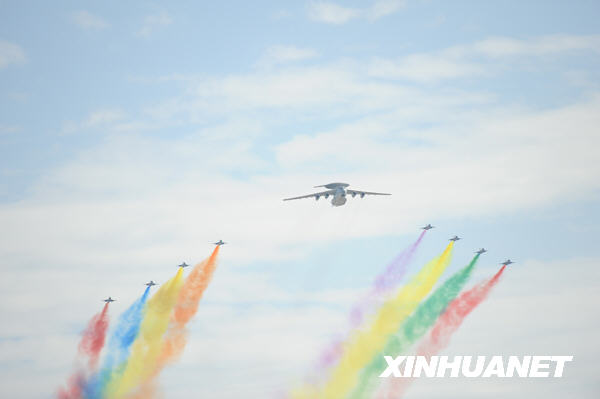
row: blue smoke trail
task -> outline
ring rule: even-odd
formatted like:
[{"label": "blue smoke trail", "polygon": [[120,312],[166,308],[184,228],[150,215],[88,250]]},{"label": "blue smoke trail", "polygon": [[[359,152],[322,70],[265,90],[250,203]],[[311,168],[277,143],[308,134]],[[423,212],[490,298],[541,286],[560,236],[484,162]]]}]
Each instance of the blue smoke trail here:
[{"label": "blue smoke trail", "polygon": [[151,287],[147,287],[142,296],[129,307],[120,317],[106,347],[106,355],[102,366],[99,372],[90,378],[84,389],[84,397],[88,399],[101,399],[104,388],[113,375],[123,372],[129,353],[130,348],[138,334],[141,321],[143,317],[143,310]]}]

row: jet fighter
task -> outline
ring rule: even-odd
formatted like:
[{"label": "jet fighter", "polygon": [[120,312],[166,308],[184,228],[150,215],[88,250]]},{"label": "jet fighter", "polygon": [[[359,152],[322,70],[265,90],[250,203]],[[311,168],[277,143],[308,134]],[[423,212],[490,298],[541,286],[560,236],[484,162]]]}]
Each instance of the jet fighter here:
[{"label": "jet fighter", "polygon": [[455,242],[461,239],[461,238],[455,235],[455,236],[450,239],[449,240],[449,241],[453,241]]},{"label": "jet fighter", "polygon": [[154,282],[153,281],[152,279],[151,281],[145,284],[146,286],[150,287],[156,285],[158,285]]},{"label": "jet fighter", "polygon": [[516,263],[514,262],[509,259],[507,259],[507,260],[499,264],[506,266],[510,265],[511,264]]},{"label": "jet fighter", "polygon": [[113,302],[116,300],[114,299],[113,299],[109,296],[107,299],[103,300],[103,301],[107,303]]},{"label": "jet fighter", "polygon": [[224,240],[220,240],[217,242],[213,243],[214,245],[219,246],[226,244],[227,243],[222,241]]},{"label": "jet fighter", "polygon": [[388,193],[381,193],[347,189],[350,184],[344,183],[328,183],[330,184],[316,186],[313,188],[324,187],[328,189],[328,190],[316,193],[283,199],[285,201],[307,198],[314,197],[316,201],[323,196],[326,200],[329,196],[333,196],[331,202],[332,206],[341,206],[345,204],[347,199],[347,195],[351,195],[354,199],[358,194],[362,199],[366,195],[392,195]]},{"label": "jet fighter", "polygon": [[426,230],[426,231],[431,229],[435,227],[435,226],[430,225],[432,224],[427,224],[427,225],[421,228],[421,229]]},{"label": "jet fighter", "polygon": [[178,266],[178,267],[183,268],[190,266],[186,263],[184,262],[179,265]]},{"label": "jet fighter", "polygon": [[474,253],[478,254],[482,254],[488,251],[484,248],[482,248],[480,249]]}]

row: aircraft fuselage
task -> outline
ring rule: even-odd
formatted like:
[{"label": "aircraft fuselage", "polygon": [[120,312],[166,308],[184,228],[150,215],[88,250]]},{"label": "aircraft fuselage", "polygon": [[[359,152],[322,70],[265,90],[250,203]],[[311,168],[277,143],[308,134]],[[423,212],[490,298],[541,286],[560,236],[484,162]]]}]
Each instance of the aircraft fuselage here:
[{"label": "aircraft fuselage", "polygon": [[345,204],[347,200],[346,197],[346,193],[343,187],[336,187],[335,192],[331,201],[332,206],[341,206]]}]

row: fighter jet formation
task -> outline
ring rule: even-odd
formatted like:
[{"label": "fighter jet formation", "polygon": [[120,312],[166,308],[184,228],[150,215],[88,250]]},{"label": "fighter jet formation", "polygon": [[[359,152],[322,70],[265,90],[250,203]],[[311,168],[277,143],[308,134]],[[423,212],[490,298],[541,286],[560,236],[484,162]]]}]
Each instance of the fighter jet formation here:
[{"label": "fighter jet formation", "polygon": [[[507,266],[511,264],[516,263],[507,258],[507,260],[499,264]],[[474,252],[480,255],[489,251],[484,248],[483,247],[478,250]],[[429,230],[435,227],[430,224],[427,224],[427,225],[421,228],[421,229],[425,230]],[[453,241],[455,242],[459,240],[461,240],[461,238],[456,235],[449,239],[449,241]]]},{"label": "fighter jet formation", "polygon": [[[150,287],[157,285],[159,285],[152,280],[151,280],[143,285]],[[109,296],[108,298],[103,300],[104,302],[108,303],[117,301]],[[190,266],[185,262],[180,263],[182,264],[177,265],[177,267],[184,268]],[[212,244],[219,246],[227,243],[222,240],[219,240],[219,241]]]},{"label": "fighter jet formation", "polygon": [[296,197],[286,198],[282,200],[285,201],[314,197],[318,201],[322,196],[326,199],[330,196],[332,196],[331,204],[336,207],[344,205],[346,203],[348,195],[355,197],[358,195],[362,198],[366,195],[382,195],[387,196],[392,194],[386,193],[370,192],[366,191],[346,189],[350,184],[337,182],[316,186],[313,188],[326,187],[328,190],[316,193]]}]

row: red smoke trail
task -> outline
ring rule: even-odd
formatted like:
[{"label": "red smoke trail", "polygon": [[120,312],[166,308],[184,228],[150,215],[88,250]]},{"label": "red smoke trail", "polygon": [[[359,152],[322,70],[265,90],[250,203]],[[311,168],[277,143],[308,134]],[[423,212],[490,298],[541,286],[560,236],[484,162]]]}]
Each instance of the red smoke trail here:
[{"label": "red smoke trail", "polygon": [[108,303],[106,303],[101,313],[96,315],[92,318],[83,334],[82,339],[79,345],[79,354],[88,357],[88,369],[92,371],[96,369],[101,349],[103,348],[105,340],[108,323],[107,310],[108,312]]},{"label": "red smoke trail", "polygon": [[[498,272],[490,279],[479,284],[469,290],[465,291],[449,304],[445,311],[439,318],[430,333],[428,338],[421,343],[417,351],[417,356],[432,356],[438,353],[447,347],[453,334],[458,330],[467,316],[481,303],[486,299],[492,289],[498,282],[504,271],[507,266],[502,266]],[[403,395],[410,384],[411,378],[392,378],[387,391],[383,388],[378,397],[379,399],[390,398],[398,399]]]},{"label": "red smoke trail", "polygon": [[102,311],[94,316],[89,322],[86,329],[83,331],[81,340],[78,347],[78,362],[84,363],[79,365],[73,375],[70,377],[66,387],[60,389],[57,395],[59,399],[77,399],[82,397],[82,389],[88,376],[96,370],[101,349],[103,348],[108,327],[108,307],[109,303],[105,303]]},{"label": "red smoke trail", "polygon": [[67,383],[67,387],[61,387],[57,394],[57,399],[78,399],[82,398],[82,390],[85,383],[85,379],[81,371],[77,371],[70,377]]}]

